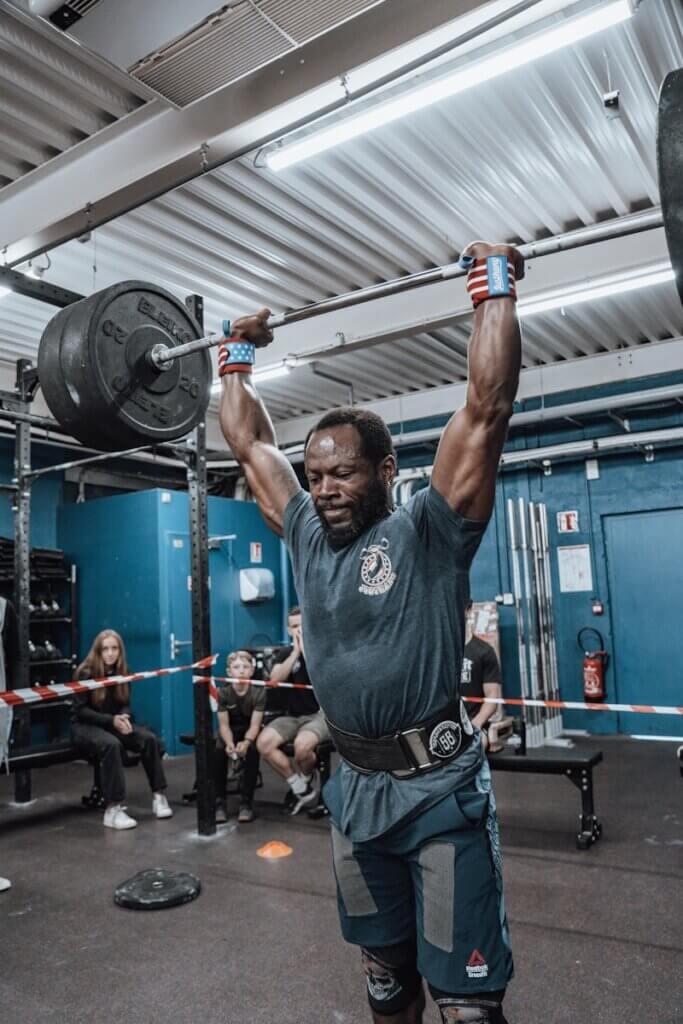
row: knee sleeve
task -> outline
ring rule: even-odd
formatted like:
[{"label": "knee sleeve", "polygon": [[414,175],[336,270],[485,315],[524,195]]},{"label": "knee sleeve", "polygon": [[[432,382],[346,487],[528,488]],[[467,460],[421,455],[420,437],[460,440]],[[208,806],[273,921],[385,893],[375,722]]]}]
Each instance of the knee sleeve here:
[{"label": "knee sleeve", "polygon": [[505,992],[495,992],[467,995],[461,995],[449,994],[429,986],[431,995],[440,1011],[442,1024],[507,1024],[502,1011],[502,1000]]},{"label": "knee sleeve", "polygon": [[416,949],[414,943],[408,942],[393,946],[373,949],[361,948],[363,966],[366,976],[369,1005],[375,1014],[390,1016],[399,1013],[412,1004],[421,988],[421,978],[416,967]]}]

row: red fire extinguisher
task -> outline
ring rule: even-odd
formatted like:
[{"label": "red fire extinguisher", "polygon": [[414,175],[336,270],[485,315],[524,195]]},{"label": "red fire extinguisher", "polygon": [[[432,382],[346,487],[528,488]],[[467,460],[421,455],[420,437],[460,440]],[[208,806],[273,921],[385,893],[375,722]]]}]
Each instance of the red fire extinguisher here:
[{"label": "red fire extinguisher", "polygon": [[[608,653],[604,648],[603,638],[599,631],[591,627],[585,627],[577,634],[577,642],[580,649],[584,652],[583,665],[583,684],[584,700],[589,701],[597,701],[604,700],[606,695],[605,686],[605,674],[609,657]],[[597,650],[587,651],[582,638],[585,633],[592,633],[597,639],[599,646]]]}]

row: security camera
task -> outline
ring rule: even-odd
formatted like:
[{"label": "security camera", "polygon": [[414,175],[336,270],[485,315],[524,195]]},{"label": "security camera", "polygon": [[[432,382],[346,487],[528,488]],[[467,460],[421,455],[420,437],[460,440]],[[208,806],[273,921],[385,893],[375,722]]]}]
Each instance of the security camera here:
[{"label": "security camera", "polygon": [[602,99],[603,106],[609,119],[612,118],[619,117],[620,111],[620,95],[619,90],[613,90],[603,94]]}]

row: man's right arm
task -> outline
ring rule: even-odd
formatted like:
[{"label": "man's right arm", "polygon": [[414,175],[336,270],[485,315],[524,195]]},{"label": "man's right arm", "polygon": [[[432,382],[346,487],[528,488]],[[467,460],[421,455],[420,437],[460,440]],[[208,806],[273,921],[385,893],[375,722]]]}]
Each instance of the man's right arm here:
[{"label": "man's right arm", "polygon": [[[282,536],[284,511],[291,498],[300,490],[300,485],[290,463],[277,447],[274,429],[266,409],[256,390],[250,372],[232,372],[222,376],[222,393],[219,414],[221,429],[230,448],[244,471],[249,487],[270,527]],[[252,342],[258,348],[265,347],[272,339],[272,332],[267,326],[268,310],[263,309],[257,315],[241,318],[232,325],[232,336]]]},{"label": "man's right arm", "polygon": [[230,752],[234,749],[234,739],[229,721],[229,714],[225,709],[218,712],[218,716],[219,733],[225,744],[227,751]]},{"label": "man's right arm", "polygon": [[294,666],[299,656],[296,646],[294,646],[291,652],[283,661],[277,662],[272,666],[270,675],[272,679],[278,682],[284,682],[288,681],[292,672]]}]

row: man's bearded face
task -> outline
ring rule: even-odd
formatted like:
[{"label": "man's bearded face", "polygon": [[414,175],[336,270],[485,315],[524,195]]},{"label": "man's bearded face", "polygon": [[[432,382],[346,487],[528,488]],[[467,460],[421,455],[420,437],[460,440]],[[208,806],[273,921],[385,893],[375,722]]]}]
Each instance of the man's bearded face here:
[{"label": "man's bearded face", "polygon": [[307,446],[305,463],[312,499],[324,530],[333,547],[340,548],[352,542],[374,524],[391,513],[390,476],[382,466],[376,467],[362,455],[361,438],[353,425],[343,425],[325,429],[312,435]]}]

